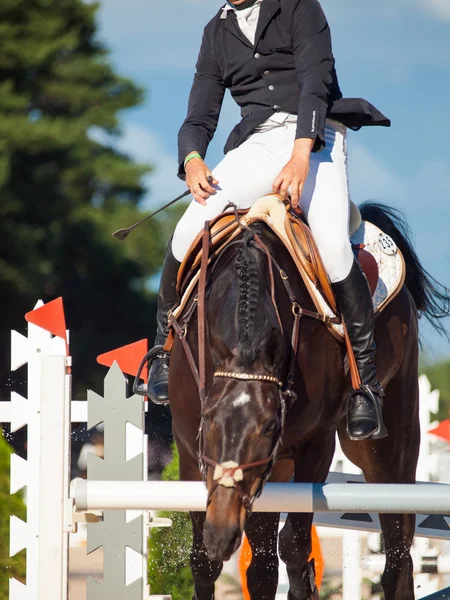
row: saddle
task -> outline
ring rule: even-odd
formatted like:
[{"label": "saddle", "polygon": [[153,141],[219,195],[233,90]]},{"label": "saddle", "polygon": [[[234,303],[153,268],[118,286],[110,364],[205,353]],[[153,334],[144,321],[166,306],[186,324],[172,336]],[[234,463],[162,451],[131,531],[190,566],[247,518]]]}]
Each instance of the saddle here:
[{"label": "saddle", "polygon": [[[318,250],[304,216],[291,212],[278,195],[271,194],[261,198],[250,209],[229,211],[224,212],[210,222],[210,242],[209,260],[213,261],[245,228],[254,223],[263,222],[278,236],[290,254],[319,314],[329,318],[323,321],[334,336],[341,341],[345,340],[343,325],[335,322],[338,311],[334,294]],[[358,208],[351,202],[350,234],[355,255],[367,277],[372,294],[375,312],[380,312],[397,294],[405,281],[405,264],[402,256],[392,239],[372,224],[363,222]],[[172,312],[176,318],[182,313],[198,283],[200,265],[202,257],[202,232],[200,232],[191,247],[179,269],[177,287],[181,300],[179,306]]]}]

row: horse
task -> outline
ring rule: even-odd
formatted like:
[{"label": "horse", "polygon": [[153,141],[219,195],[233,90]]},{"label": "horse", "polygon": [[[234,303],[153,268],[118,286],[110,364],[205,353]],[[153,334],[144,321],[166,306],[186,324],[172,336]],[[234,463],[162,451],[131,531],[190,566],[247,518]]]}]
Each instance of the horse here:
[{"label": "horse", "polygon": [[[361,206],[362,218],[378,226],[395,241],[406,262],[406,281],[398,294],[376,319],[377,373],[385,392],[383,414],[389,436],[379,440],[351,441],[346,438],[346,406],[352,383],[345,364],[346,348],[318,321],[310,316],[316,309],[287,249],[265,224],[253,224],[221,252],[203,285],[204,307],[188,308],[190,322],[174,336],[169,376],[169,390],[173,433],[179,455],[181,481],[205,481],[209,493],[205,512],[191,513],[193,536],[190,564],[194,582],[194,600],[213,600],[215,583],[224,564],[240,546],[244,530],[252,549],[252,560],[246,575],[251,600],[275,600],[278,578],[278,553],[286,564],[289,581],[288,600],[310,600],[320,598],[314,579],[314,565],[310,558],[313,514],[289,513],[279,535],[279,514],[252,512],[253,501],[267,482],[326,482],[335,447],[336,432],[346,456],[362,470],[367,483],[414,483],[420,443],[418,374],[419,339],[418,318],[422,314],[443,330],[439,318],[447,313],[448,294],[422,267],[411,243],[408,226],[398,211],[372,202]],[[381,582],[386,600],[410,600],[414,598],[413,565],[410,550],[415,530],[415,514],[379,514],[387,559]],[[199,351],[204,373],[201,394],[193,363]],[[293,330],[297,330],[296,350],[292,349]]]}]

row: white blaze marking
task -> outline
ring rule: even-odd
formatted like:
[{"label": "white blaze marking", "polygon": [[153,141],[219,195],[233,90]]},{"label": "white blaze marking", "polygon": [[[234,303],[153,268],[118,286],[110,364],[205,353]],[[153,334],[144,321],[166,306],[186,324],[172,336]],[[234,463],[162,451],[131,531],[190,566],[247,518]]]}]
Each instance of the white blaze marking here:
[{"label": "white blaze marking", "polygon": [[249,402],[250,400],[250,395],[244,392],[242,392],[233,402],[233,406],[236,407],[241,406]]}]

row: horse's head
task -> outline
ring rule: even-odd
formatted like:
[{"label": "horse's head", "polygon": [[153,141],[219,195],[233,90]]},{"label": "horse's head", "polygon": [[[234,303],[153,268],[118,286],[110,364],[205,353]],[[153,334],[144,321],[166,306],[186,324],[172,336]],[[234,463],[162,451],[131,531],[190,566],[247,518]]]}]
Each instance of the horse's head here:
[{"label": "horse's head", "polygon": [[205,543],[210,560],[228,560],[240,544],[243,530],[247,518],[250,514],[253,502],[269,476],[281,436],[284,416],[281,397],[276,383],[257,381],[245,381],[231,379],[226,382],[216,382],[212,387],[208,400],[208,407],[204,413],[202,436],[203,461],[207,474],[206,480],[209,493],[204,535]]},{"label": "horse's head", "polygon": [[269,477],[281,438],[285,411],[280,378],[284,370],[285,343],[271,298],[270,287],[266,280],[267,272],[266,260],[259,251],[245,244],[237,250],[235,258],[216,277],[211,287],[208,300],[208,333],[215,374],[203,411],[200,446],[201,461],[204,471],[209,494],[204,533],[204,541],[210,560],[227,560],[239,546],[246,520],[251,512],[253,502]]}]

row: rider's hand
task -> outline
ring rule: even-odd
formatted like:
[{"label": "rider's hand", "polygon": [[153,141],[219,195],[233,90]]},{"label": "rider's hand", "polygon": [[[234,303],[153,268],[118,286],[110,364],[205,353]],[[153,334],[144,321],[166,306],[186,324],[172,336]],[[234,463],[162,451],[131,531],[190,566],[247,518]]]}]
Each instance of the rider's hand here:
[{"label": "rider's hand", "polygon": [[[210,170],[201,158],[193,158],[187,163],[185,168],[186,172],[186,183],[196,201],[202,205],[206,205],[206,201],[211,195],[216,193],[216,190],[211,186],[219,183],[212,175]],[[211,185],[208,181],[208,177],[210,177]]]},{"label": "rider's hand", "polygon": [[294,209],[298,208],[300,198],[302,194],[304,185],[308,176],[310,163],[310,154],[315,140],[307,139],[297,139],[294,145],[294,149],[291,158],[274,181],[273,186],[273,192],[279,194],[286,200],[289,188],[291,189],[291,204]]}]

